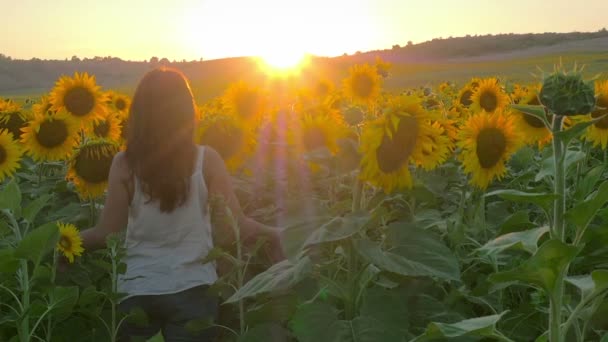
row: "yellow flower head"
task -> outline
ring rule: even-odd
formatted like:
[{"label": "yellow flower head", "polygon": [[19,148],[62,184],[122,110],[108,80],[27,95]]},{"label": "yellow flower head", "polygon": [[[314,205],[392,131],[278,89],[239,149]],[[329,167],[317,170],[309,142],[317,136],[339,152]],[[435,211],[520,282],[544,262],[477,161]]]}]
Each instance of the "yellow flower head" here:
[{"label": "yellow flower head", "polygon": [[88,122],[97,119],[102,119],[106,109],[106,96],[96,84],[94,76],[90,76],[86,73],[80,74],[75,72],[74,77],[63,76],[59,79],[51,92],[50,99],[54,110],[59,111],[64,110],[80,121]]},{"label": "yellow flower head", "polygon": [[115,155],[119,150],[119,144],[108,140],[91,140],[79,147],[69,163],[69,169],[66,178],[74,184],[80,198],[88,200],[100,197],[103,195],[107,187],[110,168]]},{"label": "yellow flower head", "polygon": [[327,106],[316,106],[302,112],[297,126],[290,130],[289,134],[292,142],[302,150],[308,152],[324,147],[328,149],[332,154],[336,154],[339,150],[337,142],[338,140],[347,136],[348,132],[348,128],[345,123],[343,117],[336,111]]},{"label": "yellow flower head", "polygon": [[70,263],[74,263],[74,256],[81,256],[85,249],[82,246],[82,240],[79,233],[78,229],[72,224],[58,223],[60,237],[56,247],[56,249],[62,253],[68,259]]},{"label": "yellow flower head", "polygon": [[22,151],[18,143],[14,141],[11,133],[4,129],[0,130],[0,182],[2,182],[5,178],[10,177],[16,172],[20,165],[20,160],[22,155]]},{"label": "yellow flower head", "polygon": [[343,81],[344,91],[347,97],[349,97],[356,103],[368,105],[372,104],[378,97],[380,95],[382,80],[378,74],[376,68],[367,64],[355,65],[350,68],[348,77]]},{"label": "yellow flower head", "polygon": [[119,142],[121,138],[122,129],[121,125],[120,118],[109,114],[105,114],[104,119],[100,120],[96,120],[87,126],[86,134],[96,139],[105,139],[117,142]]},{"label": "yellow flower head", "polygon": [[70,115],[63,111],[51,115],[35,114],[34,117],[27,126],[22,129],[21,141],[29,155],[38,161],[55,161],[67,159],[72,153],[79,140],[78,130],[79,126]]},{"label": "yellow flower head", "polygon": [[435,133],[431,127],[429,114],[422,108],[419,98],[414,96],[400,96],[390,100],[385,115],[364,125],[361,138],[361,144],[360,148],[362,153],[360,178],[383,189],[387,194],[396,189],[412,188],[412,181],[409,166],[410,161],[426,165],[425,161],[430,158],[424,154],[433,148]]},{"label": "yellow flower head", "polygon": [[[517,131],[520,133],[524,143],[531,145],[537,145],[541,148],[552,140],[552,133],[541,120],[535,117],[519,111],[513,111],[515,118],[515,123]],[[540,89],[540,84],[539,86],[531,87],[524,96],[520,99],[519,104],[526,105],[540,105],[538,98],[538,93]]]},{"label": "yellow flower head", "polygon": [[462,128],[458,145],[463,149],[459,157],[463,164],[465,173],[472,174],[471,184],[485,190],[494,177],[501,179],[506,172],[506,161],[516,152],[520,145],[520,139],[515,130],[512,116],[499,111],[491,115],[479,113],[470,117]]},{"label": "yellow flower head", "polygon": [[22,134],[21,129],[25,127],[27,123],[31,118],[31,115],[27,112],[22,111],[18,106],[11,106],[10,109],[0,110],[0,130],[4,129],[12,134],[13,139],[19,140]]},{"label": "yellow flower head", "polygon": [[221,155],[230,171],[236,171],[255,150],[256,142],[255,136],[250,126],[245,124],[236,117],[231,115],[221,114],[215,112],[205,113],[198,125],[196,136],[197,143],[210,146],[216,150]]},{"label": "yellow flower head", "polygon": [[119,118],[125,118],[128,114],[130,107],[131,102],[130,98],[126,95],[112,91],[108,91],[106,94],[106,102],[110,107],[116,113]]},{"label": "yellow flower head", "polygon": [[584,138],[593,142],[594,146],[600,145],[602,149],[606,149],[608,142],[608,79],[603,81],[596,81],[595,85],[596,103],[596,109],[591,114],[591,118],[598,118],[604,116],[602,119],[590,126],[584,134]]},{"label": "yellow flower head", "polygon": [[259,121],[266,110],[267,104],[267,99],[265,93],[257,87],[249,85],[242,81],[240,81],[230,86],[223,95],[223,105],[229,110],[232,115],[245,122],[255,122]]},{"label": "yellow flower head", "polygon": [[486,113],[493,113],[506,107],[509,103],[509,97],[500,86],[495,78],[490,78],[484,80],[479,83],[479,87],[475,90],[471,96],[471,103],[470,107],[473,113],[481,112],[482,111]]}]

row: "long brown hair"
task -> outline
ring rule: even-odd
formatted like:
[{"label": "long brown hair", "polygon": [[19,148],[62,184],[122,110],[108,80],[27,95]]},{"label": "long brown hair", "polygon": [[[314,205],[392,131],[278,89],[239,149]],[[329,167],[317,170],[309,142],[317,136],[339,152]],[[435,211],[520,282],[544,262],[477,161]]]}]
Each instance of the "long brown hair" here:
[{"label": "long brown hair", "polygon": [[129,119],[127,123],[127,138],[126,157],[131,173],[137,177],[145,194],[149,196],[149,201],[159,200],[161,212],[170,212],[187,200],[190,186],[190,177],[193,171],[196,150],[193,139],[196,116],[196,109],[191,90],[185,76],[178,70],[166,68],[160,68],[148,72],[139,83],[132,101]]}]

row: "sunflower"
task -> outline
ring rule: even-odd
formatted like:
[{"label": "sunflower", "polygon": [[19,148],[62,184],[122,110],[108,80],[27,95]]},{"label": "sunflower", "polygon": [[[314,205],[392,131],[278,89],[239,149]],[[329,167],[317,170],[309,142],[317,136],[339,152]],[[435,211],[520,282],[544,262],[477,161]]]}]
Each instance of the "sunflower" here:
[{"label": "sunflower", "polygon": [[462,128],[458,145],[463,149],[459,156],[463,164],[465,173],[472,173],[471,183],[481,189],[485,189],[495,176],[500,180],[506,172],[505,163],[520,146],[519,138],[516,134],[512,116],[504,114],[501,110],[491,115],[487,115],[480,113],[470,117]]},{"label": "sunflower", "polygon": [[596,122],[588,128],[583,137],[593,142],[594,146],[601,145],[602,149],[606,149],[608,142],[608,80],[605,81],[596,81],[595,87],[596,101],[596,109],[591,114],[591,118],[598,118],[607,115],[597,122]]},{"label": "sunflower", "polygon": [[320,148],[327,148],[332,154],[336,154],[339,150],[337,140],[346,137],[348,129],[342,118],[334,112],[329,111],[325,113],[317,113],[313,114],[309,112],[302,115],[298,127],[290,131],[291,135],[291,140],[304,151],[310,152]]},{"label": "sunflower", "polygon": [[462,107],[467,108],[472,104],[471,97],[473,94],[474,90],[471,86],[467,85],[460,90],[458,95],[457,98],[457,105],[461,106]]},{"label": "sunflower", "polygon": [[105,102],[107,97],[96,84],[94,76],[90,76],[86,73],[81,74],[75,73],[73,78],[66,76],[61,77],[57,82],[50,95],[50,99],[54,110],[58,111],[64,109],[75,118],[89,122],[93,121],[97,119],[102,119],[106,108]]},{"label": "sunflower", "polygon": [[78,133],[79,125],[67,112],[62,111],[52,115],[34,114],[34,118],[30,121],[28,125],[22,129],[21,141],[24,145],[27,152],[37,161],[52,161],[63,160],[67,158],[73,153],[73,148],[79,143],[79,137]]},{"label": "sunflower", "polygon": [[364,125],[362,133],[360,149],[362,153],[360,178],[380,187],[388,194],[396,189],[412,188],[412,180],[409,168],[410,160],[422,163],[429,157],[425,156],[425,151],[432,147],[433,143],[432,139],[433,131],[429,122],[429,114],[422,108],[419,98],[410,96],[401,96],[391,100],[385,115]]},{"label": "sunflower", "polygon": [[2,129],[0,132],[0,181],[1,183],[4,179],[13,175],[19,167],[22,153],[21,149],[17,142],[13,140],[12,134],[6,130]]},{"label": "sunflower", "polygon": [[87,127],[87,134],[91,136],[96,139],[105,139],[114,141],[118,142],[121,138],[122,131],[120,119],[114,115],[104,114],[104,119],[100,120],[95,120],[92,124]]},{"label": "sunflower", "polygon": [[370,105],[377,99],[380,94],[382,79],[378,74],[375,67],[371,66],[368,63],[363,65],[354,65],[349,70],[349,76],[343,80],[344,93],[355,102],[361,104]]},{"label": "sunflower", "polygon": [[519,84],[515,84],[513,87],[513,92],[510,94],[511,102],[516,104],[520,103],[521,100],[528,95],[528,88]]},{"label": "sunflower", "polygon": [[425,140],[430,141],[422,145],[421,152],[421,156],[413,156],[414,162],[417,166],[429,171],[434,169],[446,160],[453,148],[453,144],[440,123],[436,121],[431,123],[430,129],[425,135]]},{"label": "sunflower", "polygon": [[256,142],[255,137],[250,127],[233,116],[224,114],[218,114],[212,112],[204,115],[198,126],[196,137],[197,143],[210,146],[219,152],[224,160],[228,169],[235,172],[253,152],[255,148]]},{"label": "sunflower", "polygon": [[85,249],[82,246],[82,239],[77,228],[72,224],[57,223],[59,229],[60,237],[58,242],[56,248],[59,251],[68,259],[70,263],[74,263],[74,256],[81,256]]},{"label": "sunflower", "polygon": [[389,72],[392,66],[391,63],[387,62],[383,60],[378,56],[375,59],[375,66],[377,74],[383,78],[387,78],[389,76]]},{"label": "sunflower", "polygon": [[37,103],[32,106],[33,112],[37,114],[48,115],[55,113],[55,111],[52,111],[52,104],[50,100],[50,96],[45,95],[41,97],[40,102]]},{"label": "sunflower", "polygon": [[470,108],[474,114],[475,113],[483,111],[487,113],[493,113],[498,110],[503,109],[509,102],[509,98],[500,86],[495,78],[490,78],[481,81],[478,88],[473,93],[471,96],[471,102]]},{"label": "sunflower", "polygon": [[[517,131],[521,134],[524,143],[531,145],[537,144],[540,149],[546,144],[552,140],[552,133],[545,125],[542,120],[535,117],[516,110],[512,112],[515,114],[515,123]],[[540,105],[538,98],[538,94],[540,86],[536,87],[532,87],[528,90],[527,94],[520,99],[519,104],[526,105]]]},{"label": "sunflower", "polygon": [[230,86],[225,92],[222,97],[224,107],[228,109],[231,113],[241,120],[248,122],[257,122],[265,112],[267,104],[267,100],[265,94],[260,88],[248,85],[246,82],[240,81]]},{"label": "sunflower", "polygon": [[118,117],[122,118],[126,117],[129,110],[131,101],[128,96],[114,91],[107,91],[106,94],[106,103],[114,110]]},{"label": "sunflower", "polygon": [[13,112],[20,111],[21,109],[20,105],[17,103],[9,99],[4,99],[0,98],[0,112]]},{"label": "sunflower", "polygon": [[10,110],[0,111],[0,130],[5,129],[9,131],[12,135],[14,140],[19,140],[22,134],[21,129],[26,126],[29,119],[30,119],[31,115],[18,109],[15,107]]},{"label": "sunflower", "polygon": [[102,139],[97,140],[91,140],[80,146],[69,162],[69,169],[66,178],[74,184],[81,199],[94,199],[102,196],[107,187],[109,173],[114,155],[119,151],[119,145],[115,142]]}]

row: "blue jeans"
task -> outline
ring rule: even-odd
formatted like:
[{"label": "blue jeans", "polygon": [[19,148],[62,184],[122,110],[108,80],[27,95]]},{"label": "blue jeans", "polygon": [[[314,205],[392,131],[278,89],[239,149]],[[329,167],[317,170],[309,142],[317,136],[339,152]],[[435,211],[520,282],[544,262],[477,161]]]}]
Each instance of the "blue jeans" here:
[{"label": "blue jeans", "polygon": [[186,325],[193,320],[208,319],[214,322],[217,320],[219,298],[207,294],[208,285],[202,285],[173,294],[161,295],[144,295],[131,297],[122,302],[119,307],[121,311],[128,313],[135,308],[140,308],[146,313],[149,325],[144,326],[138,325],[127,320],[121,325],[119,341],[144,341],[161,331],[166,342],[213,341],[216,335],[216,329],[212,327],[204,329],[198,333],[194,333],[186,329]]}]

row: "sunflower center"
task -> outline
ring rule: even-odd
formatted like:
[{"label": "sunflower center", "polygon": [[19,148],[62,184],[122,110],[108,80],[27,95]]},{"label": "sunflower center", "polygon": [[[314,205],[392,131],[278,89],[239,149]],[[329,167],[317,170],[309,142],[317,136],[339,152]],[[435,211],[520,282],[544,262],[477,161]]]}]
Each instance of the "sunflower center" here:
[{"label": "sunflower center", "polygon": [[61,236],[59,242],[60,246],[65,250],[67,251],[71,250],[72,244],[71,240],[67,237],[65,236]]},{"label": "sunflower center", "polygon": [[359,74],[354,76],[353,83],[353,92],[359,97],[364,98],[371,97],[374,85],[373,79],[367,74]]},{"label": "sunflower center", "polygon": [[472,91],[470,90],[466,90],[461,96],[459,101],[463,106],[468,107],[473,102],[471,101]]},{"label": "sunflower center", "polygon": [[82,87],[74,87],[67,92],[64,98],[65,107],[68,111],[74,115],[79,116],[84,116],[90,113],[94,107],[95,103],[95,98],[93,94],[86,88]]},{"label": "sunflower center", "polygon": [[120,111],[122,111],[126,109],[126,101],[124,99],[120,98],[118,99],[117,99],[115,103],[115,107]]},{"label": "sunflower center", "polygon": [[[597,106],[605,108],[603,109],[598,109],[592,112],[592,118],[597,118],[602,116],[608,114],[608,98],[599,98],[597,102]],[[602,129],[608,129],[608,115],[607,115],[594,124],[597,128]]]},{"label": "sunflower center", "polygon": [[21,128],[25,126],[26,122],[23,118],[19,113],[13,113],[9,115],[9,119],[4,122],[0,122],[0,129],[6,129],[13,134],[13,138],[18,140],[21,135]]},{"label": "sunflower center", "polygon": [[108,153],[83,150],[78,156],[75,161],[75,170],[77,175],[88,183],[101,183],[107,181],[109,174],[110,167],[112,162],[113,156]]},{"label": "sunflower center", "polygon": [[94,124],[94,134],[99,137],[105,137],[109,134],[110,128],[109,124],[107,120],[103,120],[105,121],[101,121]]},{"label": "sunflower center", "polygon": [[484,91],[480,96],[480,104],[481,108],[485,110],[487,112],[493,112],[495,111],[497,107],[498,101],[497,97],[495,93],[490,91]]},{"label": "sunflower center", "polygon": [[416,144],[418,132],[418,123],[416,119],[408,116],[409,117],[402,117],[396,130],[393,134],[393,139],[384,134],[381,144],[376,151],[376,157],[378,164],[380,170],[385,173],[390,173],[396,171],[406,164]]},{"label": "sunflower center", "polygon": [[327,146],[328,140],[322,129],[319,127],[310,127],[304,131],[302,137],[304,146],[306,150],[311,151],[322,147]]},{"label": "sunflower center", "polygon": [[51,148],[56,147],[64,143],[68,136],[68,130],[65,122],[61,120],[43,121],[40,125],[39,130],[36,136],[37,141],[43,146],[47,148]]},{"label": "sunflower center", "polygon": [[7,158],[7,153],[5,148],[1,145],[0,146],[0,165],[4,164]]},{"label": "sunflower center", "polygon": [[503,132],[497,128],[492,127],[481,130],[477,138],[477,147],[476,151],[479,162],[482,168],[490,168],[496,165],[503,156],[506,149],[506,138]]}]

